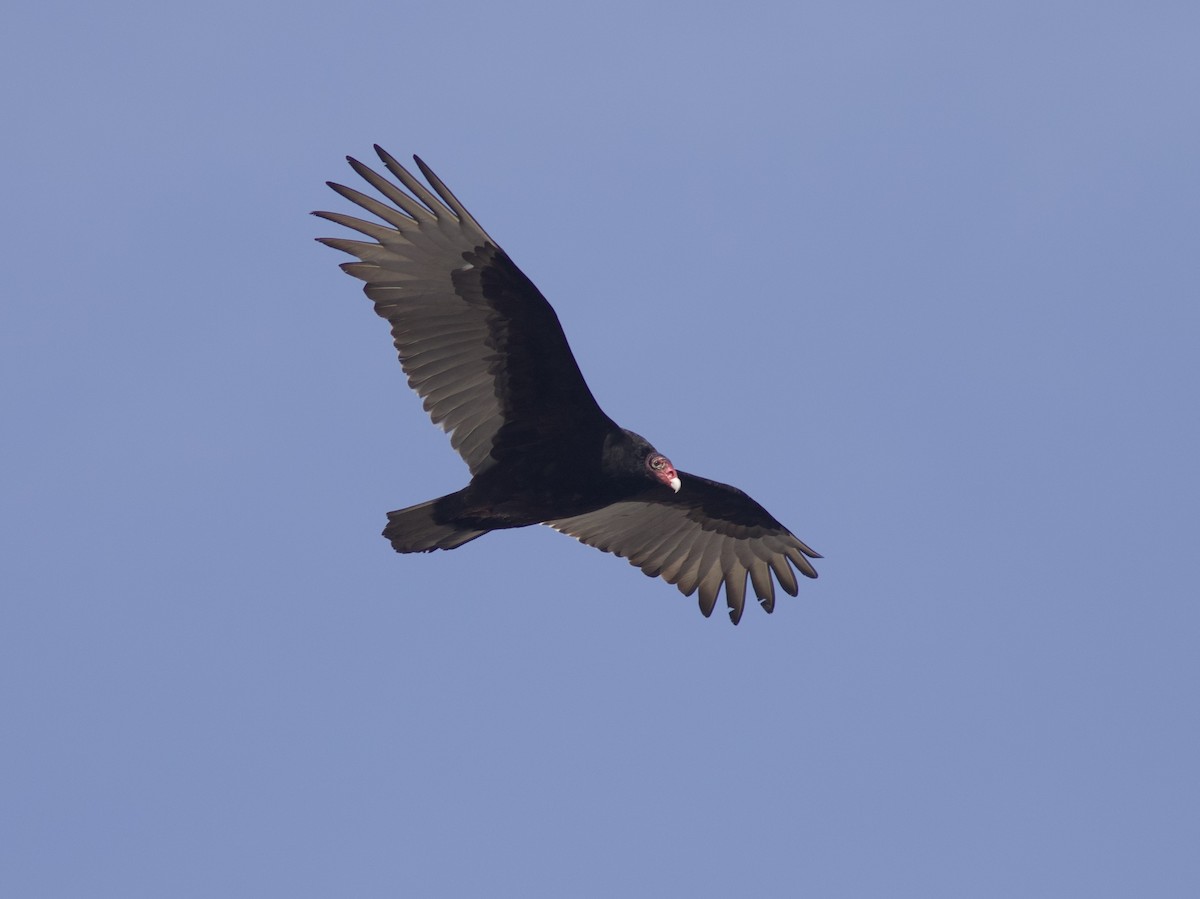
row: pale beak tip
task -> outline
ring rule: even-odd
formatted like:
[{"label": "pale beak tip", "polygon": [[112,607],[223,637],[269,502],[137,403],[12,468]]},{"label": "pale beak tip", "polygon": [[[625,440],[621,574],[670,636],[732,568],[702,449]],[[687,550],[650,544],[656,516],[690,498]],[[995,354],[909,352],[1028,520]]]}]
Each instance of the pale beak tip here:
[{"label": "pale beak tip", "polygon": [[681,481],[677,475],[669,481],[669,485],[675,493],[678,493],[681,487]]}]

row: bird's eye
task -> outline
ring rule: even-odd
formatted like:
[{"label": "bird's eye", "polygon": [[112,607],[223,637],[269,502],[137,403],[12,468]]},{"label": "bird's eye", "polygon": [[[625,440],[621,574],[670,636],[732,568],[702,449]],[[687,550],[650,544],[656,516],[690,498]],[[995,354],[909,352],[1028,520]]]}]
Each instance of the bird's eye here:
[{"label": "bird's eye", "polygon": [[660,456],[657,456],[651,462],[651,466],[654,470],[659,471],[663,470],[665,468],[666,462],[664,458]]}]

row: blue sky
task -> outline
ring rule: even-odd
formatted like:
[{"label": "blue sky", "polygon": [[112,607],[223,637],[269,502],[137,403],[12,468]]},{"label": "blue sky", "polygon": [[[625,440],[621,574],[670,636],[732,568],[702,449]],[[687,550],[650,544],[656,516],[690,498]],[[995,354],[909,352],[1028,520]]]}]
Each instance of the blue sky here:
[{"label": "blue sky", "polygon": [[[1196,581],[1200,440],[1200,127],[1195,4],[746,3],[710,12],[691,4],[210,4],[18,4],[0,37],[5,138],[2,230],[0,604],[0,894],[31,897],[385,896],[1195,896],[1200,888],[1200,652]],[[601,406],[688,470],[742,486],[824,556],[819,577],[769,616],[751,607],[738,629],[623,563],[539,527],[490,536],[451,553],[398,557],[378,534],[387,511],[460,488],[467,471],[404,384],[385,325],[316,237],[336,230],[306,212],[345,206],[322,182],[353,179],[343,155],[368,156],[372,142],[426,159],[552,301]]]}]

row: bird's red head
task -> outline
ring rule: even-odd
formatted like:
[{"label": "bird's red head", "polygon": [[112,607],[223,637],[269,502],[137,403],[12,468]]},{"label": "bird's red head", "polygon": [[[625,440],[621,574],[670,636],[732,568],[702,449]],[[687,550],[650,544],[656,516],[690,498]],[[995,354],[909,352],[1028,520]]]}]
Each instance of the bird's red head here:
[{"label": "bird's red head", "polygon": [[651,453],[646,460],[646,465],[653,477],[665,485],[670,487],[674,492],[678,492],[681,486],[681,482],[676,470],[668,458],[658,453]]}]

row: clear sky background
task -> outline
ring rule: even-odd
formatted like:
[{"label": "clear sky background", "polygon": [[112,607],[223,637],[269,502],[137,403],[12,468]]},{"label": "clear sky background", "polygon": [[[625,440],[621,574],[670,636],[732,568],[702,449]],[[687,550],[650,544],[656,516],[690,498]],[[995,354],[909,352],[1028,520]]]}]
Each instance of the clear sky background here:
[{"label": "clear sky background", "polygon": [[[0,34],[3,111],[0,507],[0,895],[15,897],[639,896],[1188,897],[1200,895],[1200,524],[1200,7],[1193,3],[389,3],[216,3],[17,3]],[[827,558],[772,617],[753,606],[738,628],[622,562],[539,527],[493,535],[452,553],[398,557],[379,535],[387,511],[460,488],[467,471],[405,385],[385,325],[317,237],[338,231],[307,211],[348,208],[322,181],[354,179],[342,156],[369,156],[372,142],[427,159],[554,304],[602,407],[689,470],[741,486]]]}]

